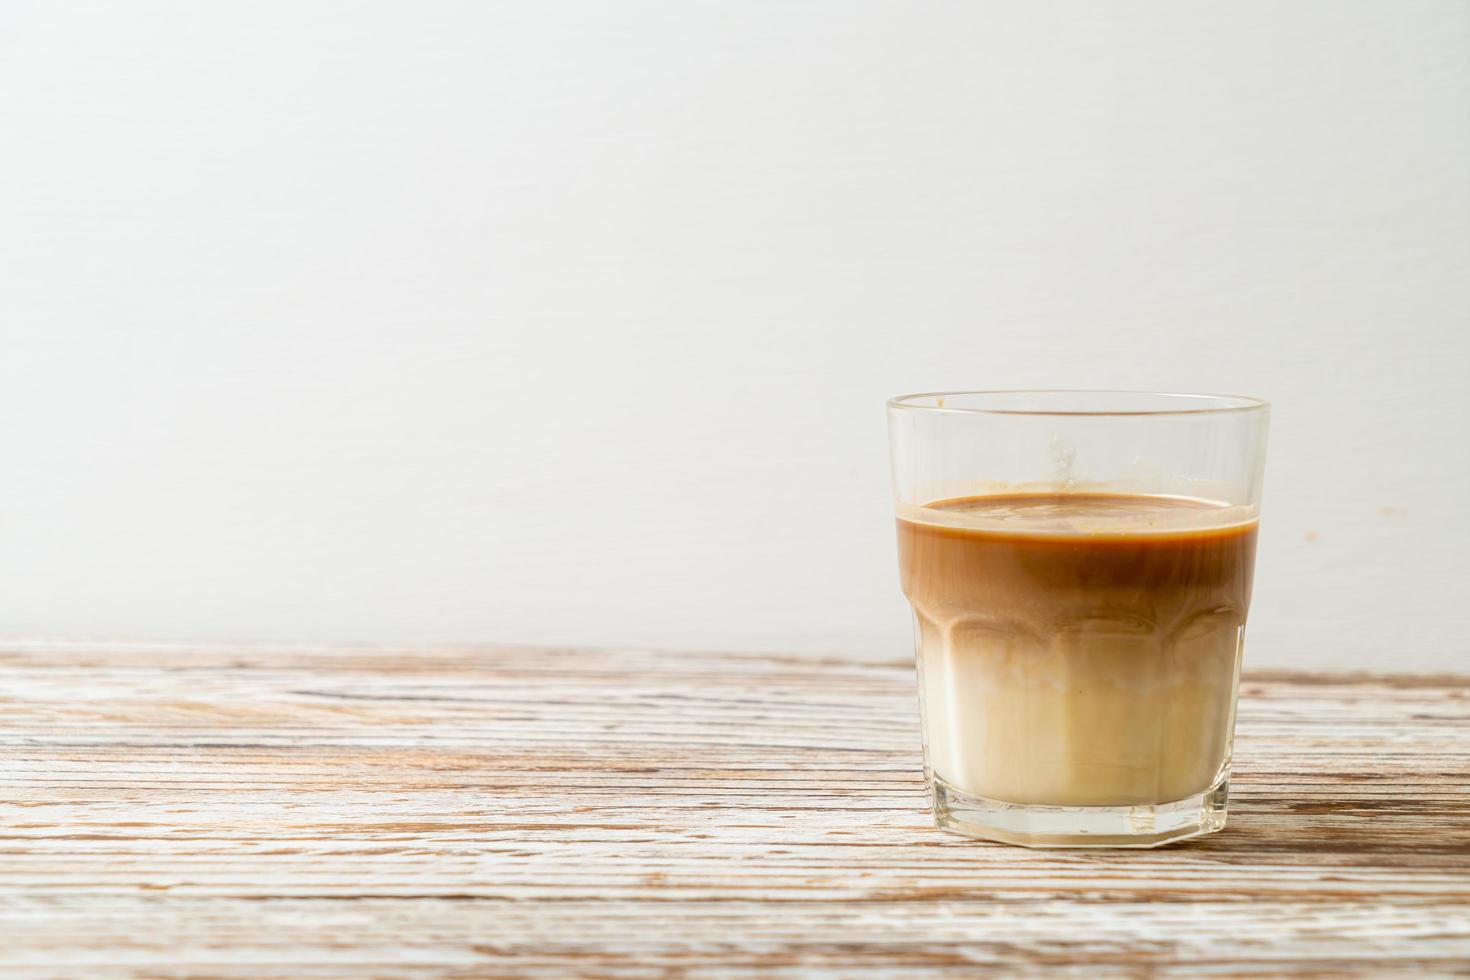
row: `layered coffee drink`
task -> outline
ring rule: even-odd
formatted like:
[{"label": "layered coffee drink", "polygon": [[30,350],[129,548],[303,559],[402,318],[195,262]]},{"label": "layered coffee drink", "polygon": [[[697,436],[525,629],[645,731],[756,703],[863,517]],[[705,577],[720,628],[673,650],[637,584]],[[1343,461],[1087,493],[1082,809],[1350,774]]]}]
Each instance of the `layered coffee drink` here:
[{"label": "layered coffee drink", "polygon": [[1216,788],[1227,773],[1243,631],[1250,597],[1256,538],[1254,509],[1183,497],[1089,493],[1011,493],[938,500],[899,508],[898,533],[902,586],[915,614],[927,760],[938,790],[998,803],[1063,807],[1130,807],[1186,800]]}]

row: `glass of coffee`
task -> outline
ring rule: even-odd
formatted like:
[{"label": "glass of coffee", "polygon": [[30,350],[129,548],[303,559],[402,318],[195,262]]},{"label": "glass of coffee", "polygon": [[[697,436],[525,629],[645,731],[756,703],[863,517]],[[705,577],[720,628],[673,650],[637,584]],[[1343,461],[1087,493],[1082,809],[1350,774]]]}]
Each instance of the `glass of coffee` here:
[{"label": "glass of coffee", "polygon": [[888,402],[902,589],[913,609],[927,781],[939,827],[975,837],[1039,847],[1151,846],[1221,830],[1225,821],[1241,649],[1251,591],[1269,409],[1264,401],[1248,397],[1101,391],[974,391],[907,395]]}]

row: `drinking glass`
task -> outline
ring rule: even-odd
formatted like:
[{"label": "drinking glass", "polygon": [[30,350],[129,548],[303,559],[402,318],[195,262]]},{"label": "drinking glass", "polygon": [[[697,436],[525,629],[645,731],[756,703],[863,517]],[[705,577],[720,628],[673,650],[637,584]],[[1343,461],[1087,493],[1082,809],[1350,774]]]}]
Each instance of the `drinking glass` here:
[{"label": "drinking glass", "polygon": [[1263,400],[1241,396],[1057,390],[922,393],[893,398],[888,405],[902,587],[913,611],[926,775],[938,827],[961,834],[1037,847],[1106,846],[1149,847],[1220,830],[1225,826],[1239,669],[1252,580],[1269,408]]}]

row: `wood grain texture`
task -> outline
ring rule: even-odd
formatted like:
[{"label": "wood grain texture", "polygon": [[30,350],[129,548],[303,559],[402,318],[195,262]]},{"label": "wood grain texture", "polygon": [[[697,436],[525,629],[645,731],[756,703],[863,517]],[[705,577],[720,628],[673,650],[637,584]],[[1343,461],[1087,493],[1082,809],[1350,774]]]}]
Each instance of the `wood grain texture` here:
[{"label": "wood grain texture", "polygon": [[741,655],[514,649],[393,650],[33,648],[0,652],[0,973],[7,977],[599,976],[910,975],[1059,971],[1091,976],[1159,974],[1470,975],[1470,678],[1256,674],[1243,682],[1230,827],[1221,835],[1153,852],[1031,851],[946,836],[932,829],[920,771],[914,684],[910,666]]}]

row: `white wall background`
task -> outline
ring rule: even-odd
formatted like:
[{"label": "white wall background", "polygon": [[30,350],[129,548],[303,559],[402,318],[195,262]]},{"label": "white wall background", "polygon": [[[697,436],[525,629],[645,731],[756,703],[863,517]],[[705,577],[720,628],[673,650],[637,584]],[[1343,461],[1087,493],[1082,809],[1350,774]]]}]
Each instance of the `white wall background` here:
[{"label": "white wall background", "polygon": [[1470,5],[1460,0],[1205,2],[423,2],[92,3],[10,0],[0,8],[0,635],[200,640],[501,641],[746,648],[907,657],[909,623],[895,583],[882,398],[902,391],[957,387],[1114,386],[1257,393],[1277,403],[1249,660],[1256,665],[1470,670]]}]

